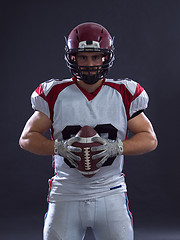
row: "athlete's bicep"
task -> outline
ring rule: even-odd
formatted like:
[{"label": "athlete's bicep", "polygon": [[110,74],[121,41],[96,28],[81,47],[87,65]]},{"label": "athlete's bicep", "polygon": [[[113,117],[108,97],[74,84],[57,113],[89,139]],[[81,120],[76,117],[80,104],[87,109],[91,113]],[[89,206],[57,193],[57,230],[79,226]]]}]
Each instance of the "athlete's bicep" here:
[{"label": "athlete's bicep", "polygon": [[51,128],[52,124],[51,120],[43,113],[38,111],[35,111],[33,115],[30,117],[25,126],[22,133],[22,136],[24,136],[29,133],[32,132],[37,132],[42,134],[44,133]]},{"label": "athlete's bicep", "polygon": [[151,123],[147,117],[146,117],[144,113],[140,113],[140,114],[133,118],[129,120],[128,119],[127,127],[128,125],[128,129],[131,133],[136,134],[142,132],[148,132],[152,134],[154,134],[154,131]]}]

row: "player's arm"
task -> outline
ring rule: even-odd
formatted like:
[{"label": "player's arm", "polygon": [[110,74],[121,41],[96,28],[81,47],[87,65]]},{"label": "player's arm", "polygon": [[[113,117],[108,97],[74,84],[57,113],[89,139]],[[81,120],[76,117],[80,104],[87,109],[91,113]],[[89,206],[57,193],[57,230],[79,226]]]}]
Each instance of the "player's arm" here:
[{"label": "player's arm", "polygon": [[103,163],[110,157],[111,157],[123,154],[124,155],[138,155],[146,153],[151,151],[155,149],[157,145],[157,139],[152,126],[150,122],[146,116],[142,113],[137,116],[133,118],[128,121],[128,129],[132,132],[133,136],[126,140],[122,141],[119,139],[114,140],[106,139],[99,137],[95,137],[92,139],[94,142],[98,142],[102,144],[101,146],[93,147],[90,149],[93,151],[101,151],[100,153],[93,155],[92,159],[97,159],[102,157],[101,163]]},{"label": "player's arm", "polygon": [[129,120],[128,121],[128,130],[134,135],[128,139],[123,141],[123,155],[138,155],[146,153],[154,150],[157,146],[157,140],[156,135],[154,131],[151,123],[144,113],[142,113],[137,116]]},{"label": "player's arm", "polygon": [[42,155],[50,155],[54,154],[54,141],[51,140],[45,137],[43,134],[51,128],[52,124],[51,120],[44,114],[42,112],[36,111],[34,113],[27,122],[23,130],[20,138],[19,141],[20,146],[25,150],[29,151],[35,154]]},{"label": "player's arm", "polygon": [[43,135],[45,132],[51,128],[52,124],[51,120],[44,114],[42,112],[36,111],[34,113],[27,122],[24,128],[19,141],[20,146],[25,150],[26,150],[35,154],[42,155],[53,155],[55,154],[60,155],[64,157],[70,161],[76,168],[77,164],[73,161],[76,160],[80,160],[78,156],[72,153],[74,152],[79,152],[82,150],[79,148],[74,147],[71,145],[79,139],[77,137],[73,137],[65,141],[64,140],[58,141],[57,139],[54,143],[54,141],[47,138]]}]

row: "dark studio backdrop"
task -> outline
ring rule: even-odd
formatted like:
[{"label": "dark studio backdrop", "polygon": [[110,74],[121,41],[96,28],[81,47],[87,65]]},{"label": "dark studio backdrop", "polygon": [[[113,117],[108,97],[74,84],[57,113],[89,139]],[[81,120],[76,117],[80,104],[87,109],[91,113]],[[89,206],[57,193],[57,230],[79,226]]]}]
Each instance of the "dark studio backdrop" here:
[{"label": "dark studio backdrop", "polygon": [[[1,120],[1,166],[0,170],[1,186],[0,204],[1,208],[0,221],[0,238],[4,240],[25,239],[31,239],[35,240],[42,239],[43,217],[47,209],[46,199],[48,188],[48,179],[52,177],[51,157],[43,157],[34,155],[20,149],[18,142],[20,135],[25,123],[32,113],[30,98],[32,92],[40,83],[51,78],[66,78],[71,76],[64,60],[64,39],[75,26],[85,21],[93,21],[104,25],[115,38],[115,47],[116,59],[109,76],[116,79],[127,77],[139,82],[148,92],[150,99],[149,108],[145,111],[153,125],[159,141],[159,146],[154,152],[139,156],[125,158],[124,172],[126,176],[131,211],[134,217],[134,224],[136,239],[139,240],[142,232],[146,232],[146,237],[142,240],[153,239],[180,239],[180,233],[178,234],[180,208],[179,185],[180,152],[179,147],[179,115],[180,69],[180,0],[145,0],[77,1],[54,0],[12,1],[1,1]],[[159,238],[150,237],[153,231],[159,234]],[[86,239],[94,239],[89,232]],[[172,236],[167,238],[167,232]]]}]

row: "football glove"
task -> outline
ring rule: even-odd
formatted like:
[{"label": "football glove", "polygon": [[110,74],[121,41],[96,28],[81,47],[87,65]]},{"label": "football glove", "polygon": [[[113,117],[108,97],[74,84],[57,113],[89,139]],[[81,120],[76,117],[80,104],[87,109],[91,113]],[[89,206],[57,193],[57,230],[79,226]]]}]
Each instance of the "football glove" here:
[{"label": "football glove", "polygon": [[78,166],[78,164],[74,161],[81,161],[81,158],[73,153],[74,152],[80,152],[83,150],[80,148],[72,146],[73,143],[78,141],[79,139],[79,137],[73,137],[67,140],[60,140],[56,139],[54,145],[54,151],[55,155],[59,155],[67,159],[73,166],[77,168]]},{"label": "football glove", "polygon": [[102,144],[101,146],[91,147],[91,151],[101,151],[101,152],[92,156],[92,160],[93,159],[103,158],[97,163],[97,167],[101,167],[108,158],[113,157],[119,155],[121,155],[123,152],[123,145],[122,141],[118,138],[115,140],[105,139],[101,137],[96,137],[92,138],[92,141],[97,142]]}]

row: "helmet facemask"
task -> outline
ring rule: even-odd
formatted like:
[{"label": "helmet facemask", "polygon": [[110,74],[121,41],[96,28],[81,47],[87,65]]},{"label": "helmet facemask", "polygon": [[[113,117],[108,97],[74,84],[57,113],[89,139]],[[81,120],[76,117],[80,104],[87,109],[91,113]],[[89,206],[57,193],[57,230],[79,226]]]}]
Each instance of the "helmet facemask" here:
[{"label": "helmet facemask", "polygon": [[[66,46],[66,51],[65,58],[67,65],[69,68],[73,76],[80,80],[81,80],[88,84],[93,84],[100,80],[101,79],[103,79],[108,73],[113,64],[114,58],[114,54],[112,50],[97,48],[87,48],[81,49],[81,48],[69,50],[67,44]],[[76,54],[79,52],[95,52],[102,53],[102,59],[103,63],[102,65],[88,66],[81,66],[77,64],[76,59]]]}]

